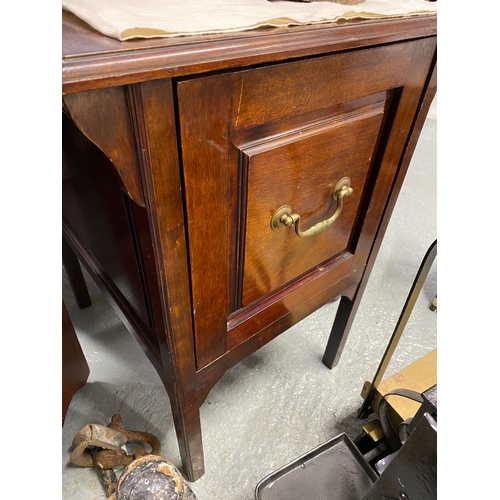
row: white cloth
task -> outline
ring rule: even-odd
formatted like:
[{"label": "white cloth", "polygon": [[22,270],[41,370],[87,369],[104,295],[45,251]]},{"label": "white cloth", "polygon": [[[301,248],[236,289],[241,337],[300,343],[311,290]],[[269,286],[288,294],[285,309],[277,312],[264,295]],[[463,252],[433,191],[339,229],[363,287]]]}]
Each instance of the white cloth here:
[{"label": "white cloth", "polygon": [[357,5],[344,5],[327,2],[304,3],[284,1],[252,0],[63,0],[63,8],[71,12],[101,33],[119,40],[227,32],[248,30],[262,26],[281,26],[330,22],[342,19],[390,17],[434,13],[437,9],[437,3],[424,0],[369,0]]}]

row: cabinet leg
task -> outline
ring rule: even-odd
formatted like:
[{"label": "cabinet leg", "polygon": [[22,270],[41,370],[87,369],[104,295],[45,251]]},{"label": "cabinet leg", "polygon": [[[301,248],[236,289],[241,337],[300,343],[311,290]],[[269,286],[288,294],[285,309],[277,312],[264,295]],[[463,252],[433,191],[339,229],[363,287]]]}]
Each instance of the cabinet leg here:
[{"label": "cabinet leg", "polygon": [[200,478],[204,473],[204,459],[200,415],[198,402],[196,393],[189,401],[180,402],[182,394],[176,394],[172,393],[173,389],[168,390],[174,421],[181,458],[183,471],[187,480],[193,482]]},{"label": "cabinet leg", "polygon": [[342,350],[346,340],[354,318],[357,308],[357,300],[350,300],[347,296],[342,296],[335,318],[323,358],[323,363],[330,369],[338,364]]},{"label": "cabinet leg", "polygon": [[76,302],[80,309],[82,309],[91,305],[91,300],[88,291],[80,265],[78,258],[68,243],[67,243],[63,237],[62,242],[62,259]]}]

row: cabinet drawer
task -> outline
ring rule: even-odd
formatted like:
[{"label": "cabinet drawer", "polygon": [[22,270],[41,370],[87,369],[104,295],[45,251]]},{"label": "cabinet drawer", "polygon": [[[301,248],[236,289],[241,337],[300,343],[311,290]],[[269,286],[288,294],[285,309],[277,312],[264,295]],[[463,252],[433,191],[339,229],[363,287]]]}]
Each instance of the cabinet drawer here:
[{"label": "cabinet drawer", "polygon": [[[415,68],[425,75],[435,40],[419,40],[369,49],[365,49],[177,82],[177,91],[190,265],[197,367],[202,368],[260,332],[283,330],[321,305],[359,283],[396,172],[410,124],[406,118],[414,115],[418,101],[404,87],[415,78]],[[289,214],[300,215],[300,229],[304,231],[330,218],[337,211],[338,201],[332,196],[338,181],[348,177],[352,192],[342,200],[342,211],[331,225],[317,235],[301,237],[296,234],[295,225],[274,229],[273,216],[282,206],[290,206]]]},{"label": "cabinet drawer", "polygon": [[[243,165],[247,175],[247,191],[241,305],[245,306],[283,286],[348,249],[363,196],[383,116],[386,94],[378,94],[374,102],[360,106],[351,102],[349,110],[312,123],[303,123],[301,127],[277,138],[272,138],[242,149]],[[300,215],[299,236],[293,226],[280,225],[280,215],[285,212]],[[339,199],[334,199],[334,192],[342,179],[351,194],[342,198],[340,211]],[[320,233],[310,235],[313,226],[321,229],[321,223],[335,216],[335,220]]]}]

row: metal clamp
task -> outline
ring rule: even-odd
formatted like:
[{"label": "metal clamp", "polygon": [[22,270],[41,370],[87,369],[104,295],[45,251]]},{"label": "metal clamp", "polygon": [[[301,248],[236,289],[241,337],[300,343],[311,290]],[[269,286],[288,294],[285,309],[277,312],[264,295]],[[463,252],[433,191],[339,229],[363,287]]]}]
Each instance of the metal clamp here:
[{"label": "metal clamp", "polygon": [[329,218],[316,224],[303,232],[300,228],[301,215],[293,214],[290,206],[285,205],[277,209],[273,215],[271,221],[271,229],[276,230],[295,224],[295,231],[298,237],[306,237],[313,236],[322,232],[332,224],[341,214],[343,207],[343,198],[352,194],[353,190],[350,186],[350,178],[344,177],[336,184],[333,194],[332,192],[333,199],[337,201],[337,208],[334,214]]}]

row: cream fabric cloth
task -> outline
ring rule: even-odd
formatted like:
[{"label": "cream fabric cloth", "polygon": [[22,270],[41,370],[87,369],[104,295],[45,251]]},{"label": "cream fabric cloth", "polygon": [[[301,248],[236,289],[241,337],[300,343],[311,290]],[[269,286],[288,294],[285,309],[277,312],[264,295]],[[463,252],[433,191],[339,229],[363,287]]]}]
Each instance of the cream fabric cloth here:
[{"label": "cream fabric cloth", "polygon": [[353,6],[324,2],[300,3],[284,1],[252,0],[63,0],[63,8],[71,12],[101,33],[119,40],[126,40],[134,38],[145,38],[241,31],[264,26],[281,26],[330,22],[341,19],[389,17],[433,13],[437,11],[437,2],[429,2],[425,0],[368,0],[358,5]]}]

